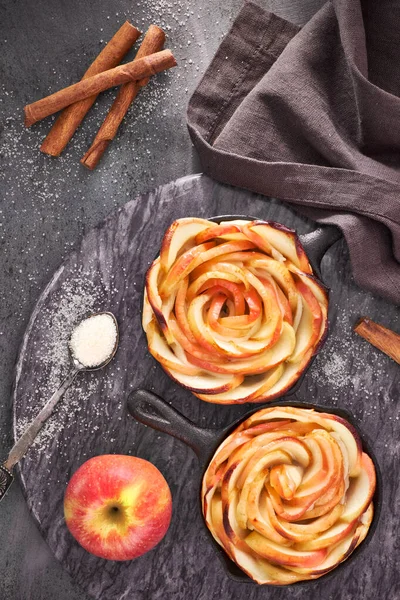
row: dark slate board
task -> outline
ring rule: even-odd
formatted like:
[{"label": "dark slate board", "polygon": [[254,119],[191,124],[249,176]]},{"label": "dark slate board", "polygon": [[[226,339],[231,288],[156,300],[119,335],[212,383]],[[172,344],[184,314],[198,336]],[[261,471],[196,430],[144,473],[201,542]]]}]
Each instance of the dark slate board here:
[{"label": "dark slate board", "polygon": [[[297,587],[278,589],[234,582],[227,577],[208,540],[198,508],[199,469],[192,451],[179,442],[133,421],[127,414],[125,403],[129,390],[141,386],[155,391],[200,425],[219,428],[243,414],[250,406],[223,407],[205,403],[173,384],[148,353],[140,321],[140,311],[145,271],[158,252],[163,232],[175,218],[186,216],[209,216],[225,214],[248,214],[277,221],[296,228],[299,233],[311,231],[316,225],[297,215],[283,203],[216,183],[203,176],[191,176],[165,186],[132,201],[85,236],[80,249],[68,258],[44,291],[34,312],[24,339],[17,368],[14,398],[14,434],[34,415],[66,373],[65,341],[70,327],[89,310],[110,310],[116,315],[120,325],[120,347],[115,359],[104,372],[81,374],[20,466],[20,478],[28,506],[36,520],[42,534],[57,558],[80,586],[91,596],[99,600],[218,597],[254,600],[258,598],[346,598],[365,597],[362,591],[388,598],[399,597],[399,579],[396,573],[396,532],[400,516],[400,508],[396,498],[399,475],[398,447],[399,409],[399,370],[396,364],[353,334],[351,327],[362,313],[399,330],[399,310],[357,288],[351,278],[347,250],[343,241],[336,244],[323,259],[322,271],[325,282],[331,289],[331,332],[326,345],[313,364],[296,395],[297,400],[347,408],[373,445],[384,476],[384,504],[378,529],[368,547],[336,577],[315,582],[306,589]],[[104,453],[133,454],[152,461],[168,480],[173,496],[173,519],[167,535],[157,548],[135,561],[119,563],[98,559],[85,552],[71,537],[63,520],[63,496],[66,485],[73,472],[89,457]]]}]

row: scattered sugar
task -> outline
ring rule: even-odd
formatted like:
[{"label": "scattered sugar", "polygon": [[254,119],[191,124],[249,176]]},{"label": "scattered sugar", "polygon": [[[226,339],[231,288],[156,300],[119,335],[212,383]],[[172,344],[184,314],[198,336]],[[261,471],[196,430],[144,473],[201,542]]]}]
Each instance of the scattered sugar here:
[{"label": "scattered sugar", "polygon": [[[387,357],[371,347],[362,345],[360,350],[360,339],[354,333],[352,329],[351,318],[348,313],[336,307],[335,323],[331,325],[331,329],[326,342],[321,351],[316,357],[310,369],[308,376],[320,395],[320,400],[324,400],[324,390],[329,390],[330,396],[328,400],[333,404],[351,410],[357,406],[360,412],[360,405],[358,401],[360,397],[365,400],[364,407],[365,415],[372,414],[377,410],[377,404],[374,404],[371,390],[380,395],[381,403],[387,401],[388,394],[387,383],[385,379]],[[382,381],[382,388],[377,388],[376,383],[377,379]],[[368,361],[365,352],[369,355]]]},{"label": "scattered sugar", "polygon": [[324,384],[329,384],[335,388],[340,388],[348,385],[350,380],[350,374],[346,370],[347,361],[343,356],[337,353],[326,356],[326,361],[321,368],[321,373]]},{"label": "scattered sugar", "polygon": [[[42,332],[35,348],[40,365],[35,380],[35,387],[27,399],[23,418],[16,423],[15,435],[20,436],[45,403],[59,386],[70,370],[72,365],[68,344],[72,332],[75,326],[91,313],[100,311],[104,306],[104,294],[114,290],[105,290],[97,286],[83,273],[78,271],[75,277],[63,282],[61,288],[54,293],[50,303],[41,309],[37,326]],[[66,427],[78,418],[81,411],[85,411],[92,395],[98,391],[100,386],[111,388],[111,381],[108,374],[102,374],[100,378],[98,374],[83,374],[79,374],[39,433],[32,447],[39,454],[45,454],[49,460],[52,455],[51,445],[57,446],[60,452],[68,450],[59,447],[59,440],[57,434],[62,428]],[[92,413],[101,412],[105,408],[99,404],[91,407]],[[104,395],[106,401],[108,395]]]},{"label": "scattered sugar", "polygon": [[96,288],[95,284],[83,276],[79,275],[72,280],[64,282],[60,293],[56,295],[57,303],[43,309],[43,317],[51,326],[46,333],[44,353],[41,357],[43,364],[52,370],[57,370],[56,377],[58,378],[61,372],[66,370],[71,364],[68,346],[68,341],[76,324],[89,314],[93,312],[100,299],[100,290]]}]

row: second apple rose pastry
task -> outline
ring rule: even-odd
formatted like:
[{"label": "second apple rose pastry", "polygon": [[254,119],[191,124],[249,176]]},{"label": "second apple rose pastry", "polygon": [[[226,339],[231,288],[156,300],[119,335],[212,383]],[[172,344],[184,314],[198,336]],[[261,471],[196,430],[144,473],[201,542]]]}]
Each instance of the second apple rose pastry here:
[{"label": "second apple rose pastry", "polygon": [[295,232],[275,222],[236,220],[217,223],[198,218],[183,218],[172,223],[163,239],[160,255],[152,264],[147,274],[143,313],[143,327],[147,336],[149,350],[171,377],[203,400],[214,403],[228,403],[259,402],[276,398],[286,392],[302,374],[317,350],[326,333],[328,300],[326,289],[314,276],[306,254]]},{"label": "second apple rose pastry", "polygon": [[206,523],[213,536],[235,563],[259,584],[285,585],[304,580],[315,579],[330,571],[347,558],[366,536],[373,517],[373,498],[376,482],[375,468],[371,458],[363,452],[360,439],[352,426],[340,417],[307,409],[288,407],[277,407],[258,411],[240,425],[220,446],[211,461],[204,475],[202,489],[202,506]]}]

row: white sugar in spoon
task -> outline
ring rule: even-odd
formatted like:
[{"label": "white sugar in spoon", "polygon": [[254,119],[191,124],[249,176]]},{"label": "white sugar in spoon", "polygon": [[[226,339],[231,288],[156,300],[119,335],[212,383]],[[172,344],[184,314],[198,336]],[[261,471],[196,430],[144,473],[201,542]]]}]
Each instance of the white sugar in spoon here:
[{"label": "white sugar in spoon", "polygon": [[70,386],[79,372],[84,371],[94,371],[105,367],[113,358],[118,347],[119,337],[118,324],[114,315],[108,311],[91,315],[79,323],[73,330],[69,341],[69,345],[73,366],[70,372],[58,389],[51,397],[12,448],[6,461],[0,467],[0,501],[4,496],[14,478],[11,470],[21,459],[32,444],[43,425],[50,416],[59,401]]}]

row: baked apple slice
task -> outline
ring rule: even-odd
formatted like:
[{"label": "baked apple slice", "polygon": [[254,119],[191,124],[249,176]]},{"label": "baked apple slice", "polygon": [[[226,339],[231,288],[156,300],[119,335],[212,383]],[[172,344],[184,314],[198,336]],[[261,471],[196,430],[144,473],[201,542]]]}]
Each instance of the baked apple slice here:
[{"label": "baked apple slice", "polygon": [[[173,222],[166,232],[162,242],[160,254],[160,265],[163,272],[168,272],[176,260],[187,248],[188,244],[192,245],[196,237],[203,231],[207,230],[215,224],[204,219],[192,217],[188,218],[179,219]],[[198,241],[195,245],[199,245]]]}]

